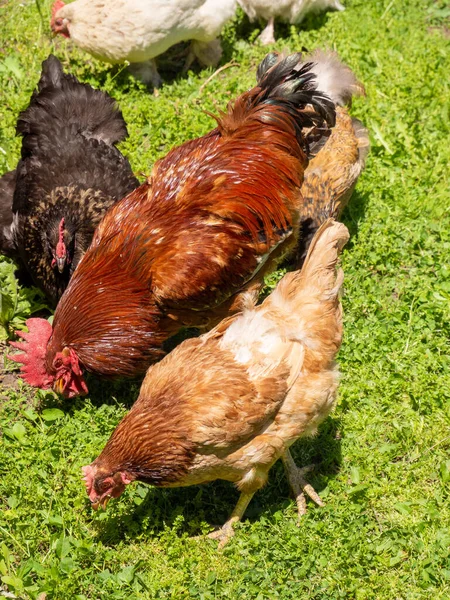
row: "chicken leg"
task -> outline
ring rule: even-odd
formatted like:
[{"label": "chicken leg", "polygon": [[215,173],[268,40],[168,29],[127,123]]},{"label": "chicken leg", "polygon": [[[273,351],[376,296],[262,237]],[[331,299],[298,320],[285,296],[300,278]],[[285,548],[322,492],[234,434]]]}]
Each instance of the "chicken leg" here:
[{"label": "chicken leg", "polygon": [[196,40],[192,40],[182,73],[185,75],[196,58],[203,67],[216,66],[220,61],[222,54],[222,49],[220,41],[221,40],[215,39],[208,42],[203,42]]},{"label": "chicken leg", "polygon": [[266,45],[275,44],[274,31],[274,17],[273,17],[269,19],[269,20],[266,27],[259,36],[258,38],[262,45]]},{"label": "chicken leg", "polygon": [[213,532],[208,535],[209,538],[219,540],[219,549],[223,548],[229,540],[233,537],[235,532],[233,528],[234,524],[241,520],[255,492],[250,493],[241,493],[238,501],[232,513],[229,518],[221,528]]},{"label": "chicken leg", "polygon": [[295,497],[297,505],[299,522],[304,513],[306,515],[306,504],[305,493],[318,505],[322,507],[325,505],[314,489],[304,478],[305,474],[314,468],[314,464],[300,468],[296,465],[289,450],[286,450],[282,457],[283,464],[285,469],[288,480]]},{"label": "chicken leg", "polygon": [[147,61],[139,63],[133,63],[129,65],[128,69],[134,76],[142,81],[146,85],[152,85],[156,89],[162,87],[162,79],[158,72],[157,67],[156,61],[153,59]]}]

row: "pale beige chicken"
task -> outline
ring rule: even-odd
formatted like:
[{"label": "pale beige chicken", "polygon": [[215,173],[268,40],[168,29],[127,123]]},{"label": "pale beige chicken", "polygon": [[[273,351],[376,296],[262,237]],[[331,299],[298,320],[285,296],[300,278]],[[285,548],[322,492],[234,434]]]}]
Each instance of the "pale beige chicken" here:
[{"label": "pale beige chicken", "polygon": [[254,493],[266,483],[271,466],[281,457],[301,515],[305,508],[304,490],[320,505],[320,499],[304,479],[304,470],[297,468],[290,454],[290,446],[300,437],[315,434],[318,426],[334,407],[338,385],[338,371],[335,360],[342,338],[342,312],[339,295],[344,273],[335,269],[339,251],[348,239],[348,231],[343,224],[328,220],[320,228],[311,245],[302,270],[286,274],[273,293],[259,306],[249,306],[242,314],[228,318],[210,332],[198,338],[185,341],[159,363],[150,368],[142,385],[138,400],[116,429],[98,458],[83,470],[89,496],[94,508],[121,494],[128,483],[137,480],[163,487],[187,486],[222,479],[235,483],[241,493],[237,506],[221,530],[213,534],[223,545],[233,534],[233,524],[241,519]]},{"label": "pale beige chicken", "polygon": [[258,38],[263,45],[275,44],[276,41],[274,35],[275,19],[295,24],[300,24],[305,18],[310,13],[314,14],[329,9],[341,11],[346,10],[339,0],[238,0],[238,3],[252,22],[257,19],[263,19],[267,21],[267,25]]},{"label": "pale beige chicken", "polygon": [[50,24],[53,33],[72,39],[73,43],[83,50],[100,60],[111,64],[130,63],[132,72],[146,83],[152,83],[156,88],[162,84],[155,59],[177,43],[191,41],[190,49],[185,67],[186,71],[196,57],[203,66],[212,66],[217,64],[221,58],[222,50],[218,37],[225,24],[234,16],[236,9],[236,0],[110,0],[76,0],[67,4],[60,0],[55,0],[52,7],[52,16]]}]

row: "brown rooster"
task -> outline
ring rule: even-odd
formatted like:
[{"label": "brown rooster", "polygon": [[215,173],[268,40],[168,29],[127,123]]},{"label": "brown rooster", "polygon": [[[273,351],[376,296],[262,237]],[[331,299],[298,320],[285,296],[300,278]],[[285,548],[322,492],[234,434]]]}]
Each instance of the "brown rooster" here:
[{"label": "brown rooster", "polygon": [[302,270],[286,274],[273,293],[257,308],[249,307],[240,315],[225,320],[210,332],[198,338],[185,341],[159,363],[148,370],[137,401],[115,430],[98,458],[83,470],[88,494],[94,508],[121,494],[127,484],[136,480],[162,487],[174,487],[198,484],[218,479],[234,482],[241,493],[237,506],[223,528],[216,535],[224,544],[233,533],[233,524],[241,518],[254,493],[266,483],[271,466],[281,457],[297,501],[299,517],[305,512],[304,490],[320,505],[322,501],[302,477],[306,469],[297,469],[288,448],[300,437],[314,434],[319,424],[330,412],[334,405],[338,383],[338,372],[335,359],[342,337],[342,308],[338,297],[344,272],[335,273],[338,253],[349,237],[345,225],[328,220],[321,226],[311,245]]},{"label": "brown rooster", "polygon": [[[39,387],[52,387],[68,396],[87,390],[81,375],[83,368],[102,376],[133,376],[144,372],[149,364],[162,357],[162,343],[183,326],[211,327],[223,317],[240,309],[247,294],[257,295],[264,275],[296,246],[304,205],[300,190],[307,162],[308,142],[318,143],[335,122],[335,104],[325,94],[329,89],[335,94],[340,89],[338,81],[348,82],[341,74],[346,67],[337,63],[332,77],[315,78],[321,64],[304,63],[299,53],[280,60],[276,54],[269,54],[258,67],[258,85],[238,98],[217,120],[218,127],[206,135],[176,148],[156,164],[148,181],[117,204],[106,214],[56,310],[53,326],[31,319],[27,322],[29,329],[25,342],[15,344],[26,353],[15,357],[23,366],[24,379]],[[351,90],[340,90],[340,95],[351,94]]]}]

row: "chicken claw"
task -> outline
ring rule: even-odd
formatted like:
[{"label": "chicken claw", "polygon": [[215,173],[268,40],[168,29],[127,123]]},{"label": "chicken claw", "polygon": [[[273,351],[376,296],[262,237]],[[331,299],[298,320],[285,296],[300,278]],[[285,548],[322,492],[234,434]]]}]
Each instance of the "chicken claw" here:
[{"label": "chicken claw", "polygon": [[233,527],[233,523],[227,520],[227,523],[222,527],[208,534],[208,538],[219,541],[218,549],[222,549],[235,534]]},{"label": "chicken claw", "polygon": [[234,535],[235,533],[233,528],[234,524],[241,520],[244,513],[254,494],[255,493],[241,493],[241,494],[235,508],[229,518],[221,528],[208,534],[209,539],[219,540],[218,549],[222,549]]},{"label": "chicken claw", "polygon": [[315,465],[310,465],[300,468],[296,465],[289,450],[286,450],[282,458],[288,480],[296,500],[298,513],[299,522],[302,516],[306,514],[306,504],[305,493],[319,506],[323,507],[324,505],[320,497],[311,485],[305,480],[304,475],[313,469],[314,469]]}]

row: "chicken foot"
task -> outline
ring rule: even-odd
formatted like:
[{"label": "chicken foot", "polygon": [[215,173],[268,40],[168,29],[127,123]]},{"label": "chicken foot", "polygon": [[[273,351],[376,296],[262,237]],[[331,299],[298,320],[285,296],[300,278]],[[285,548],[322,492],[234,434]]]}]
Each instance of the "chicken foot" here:
[{"label": "chicken foot", "polygon": [[207,535],[209,538],[219,540],[219,549],[223,548],[226,544],[235,534],[233,527],[237,522],[241,520],[255,492],[251,493],[241,493],[238,501],[234,509],[229,518],[221,528]]},{"label": "chicken foot", "polygon": [[286,450],[282,457],[283,463],[290,486],[294,494],[298,511],[299,522],[302,516],[306,514],[306,504],[305,493],[319,506],[323,507],[324,504],[319,496],[312,486],[305,480],[304,475],[313,469],[315,465],[310,465],[300,468],[295,463],[289,450]]}]

